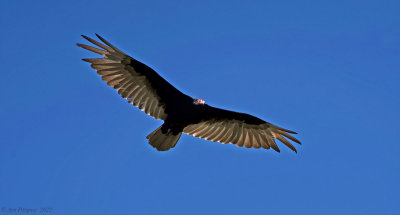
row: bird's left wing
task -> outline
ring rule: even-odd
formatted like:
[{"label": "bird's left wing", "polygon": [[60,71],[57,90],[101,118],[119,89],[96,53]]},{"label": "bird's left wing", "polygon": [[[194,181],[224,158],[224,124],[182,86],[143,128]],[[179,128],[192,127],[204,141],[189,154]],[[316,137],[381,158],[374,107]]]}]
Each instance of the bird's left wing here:
[{"label": "bird's left wing", "polygon": [[207,105],[203,107],[205,110],[201,120],[193,124],[186,126],[183,130],[184,133],[215,142],[228,143],[234,144],[240,147],[244,146],[247,148],[262,148],[267,149],[272,148],[279,153],[280,151],[274,139],[278,139],[292,150],[298,152],[295,148],[285,137],[300,144],[300,141],[287,133],[297,134],[295,132],[275,126],[256,117],[246,114],[215,108]]},{"label": "bird's left wing", "polygon": [[188,97],[174,87],[148,66],[136,60],[124,53],[96,34],[96,35],[103,43],[97,41],[83,35],[81,36],[98,47],[94,47],[82,44],[76,44],[79,46],[90,51],[94,52],[103,56],[103,58],[87,59],[82,59],[92,64],[91,65],[108,85],[116,89],[120,95],[128,100],[128,102],[136,106],[141,110],[145,111],[149,115],[157,119],[165,120],[168,113],[166,113],[166,106],[170,103],[170,100],[177,100],[177,98]]}]

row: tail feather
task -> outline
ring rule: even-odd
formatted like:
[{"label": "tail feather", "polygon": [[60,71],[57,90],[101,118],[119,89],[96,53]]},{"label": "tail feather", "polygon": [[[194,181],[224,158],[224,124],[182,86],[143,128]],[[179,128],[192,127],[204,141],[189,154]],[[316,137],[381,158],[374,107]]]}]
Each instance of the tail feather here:
[{"label": "tail feather", "polygon": [[155,148],[160,151],[167,151],[171,148],[175,147],[182,133],[183,132],[181,132],[177,134],[173,134],[171,130],[169,130],[165,133],[163,133],[161,127],[163,126],[161,126],[147,136],[146,138],[149,139],[149,144],[153,146]]}]

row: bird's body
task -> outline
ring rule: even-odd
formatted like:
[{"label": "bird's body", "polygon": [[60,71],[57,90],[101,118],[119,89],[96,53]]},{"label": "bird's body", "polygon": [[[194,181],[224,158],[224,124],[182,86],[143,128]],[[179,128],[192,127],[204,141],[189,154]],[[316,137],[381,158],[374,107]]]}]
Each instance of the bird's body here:
[{"label": "bird's body", "polygon": [[290,142],[286,140],[283,136],[299,143],[299,141],[288,133],[296,133],[279,127],[278,127],[248,114],[235,112],[216,108],[205,104],[204,100],[196,99],[186,95],[177,89],[164,79],[151,68],[127,55],[97,35],[99,39],[107,45],[105,45],[85,36],[82,36],[89,41],[102,49],[80,44],[78,46],[102,55],[104,58],[90,59],[82,59],[85,61],[92,63],[92,68],[96,69],[99,75],[106,81],[108,85],[116,89],[121,96],[154,118],[164,120],[164,124],[147,136],[151,145],[161,151],[166,151],[175,146],[182,133],[184,133],[209,140],[216,141],[223,143],[231,143],[241,146],[257,148],[273,149],[279,151],[274,139],[278,139],[294,151],[297,151]]}]

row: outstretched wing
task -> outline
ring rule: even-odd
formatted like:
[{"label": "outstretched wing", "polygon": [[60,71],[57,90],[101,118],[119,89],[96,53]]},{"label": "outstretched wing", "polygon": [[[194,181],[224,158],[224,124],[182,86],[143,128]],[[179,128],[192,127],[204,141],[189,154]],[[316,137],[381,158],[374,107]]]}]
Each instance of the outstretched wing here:
[{"label": "outstretched wing", "polygon": [[275,141],[275,138],[279,140],[291,149],[297,153],[295,148],[285,137],[300,144],[300,141],[287,133],[297,134],[295,132],[275,126],[256,117],[247,114],[230,111],[212,107],[205,104],[204,109],[204,113],[201,120],[194,124],[190,124],[183,129],[184,133],[216,142],[227,143],[231,143],[240,147],[244,146],[247,148],[262,148],[267,149],[272,148],[279,153],[280,151]]},{"label": "outstretched wing", "polygon": [[81,36],[98,47],[94,47],[82,44],[77,44],[78,46],[101,55],[104,58],[86,59],[82,59],[85,61],[91,63],[91,67],[98,71],[97,72],[107,84],[117,90],[120,95],[128,100],[128,102],[138,107],[138,108],[154,118],[165,120],[168,113],[167,114],[166,108],[171,101],[176,101],[186,96],[174,87],[159,75],[152,69],[144,64],[136,60],[124,53],[96,34],[96,36],[104,43],[101,43],[83,35]]}]

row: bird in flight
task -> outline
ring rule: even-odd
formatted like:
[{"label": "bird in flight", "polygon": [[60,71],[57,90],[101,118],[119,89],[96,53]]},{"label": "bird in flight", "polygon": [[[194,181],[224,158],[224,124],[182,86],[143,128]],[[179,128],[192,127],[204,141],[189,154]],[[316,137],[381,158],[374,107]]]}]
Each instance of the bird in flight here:
[{"label": "bird in flight", "polygon": [[281,152],[274,139],[277,139],[291,149],[297,153],[296,149],[287,139],[300,144],[300,141],[291,135],[297,133],[277,126],[276,126],[251,115],[217,108],[207,105],[204,100],[188,96],[183,93],[174,87],[151,68],[124,53],[112,45],[100,36],[95,34],[103,43],[83,35],[83,37],[97,47],[77,43],[78,46],[101,55],[101,58],[81,59],[84,61],[91,63],[91,67],[97,71],[97,72],[107,84],[117,90],[119,94],[131,104],[153,117],[165,121],[162,125],[147,136],[150,145],[160,151],[167,151],[176,145],[182,133],[184,133],[215,142],[219,142],[225,144],[230,143],[240,147],[255,148],[273,149],[278,152]]}]

